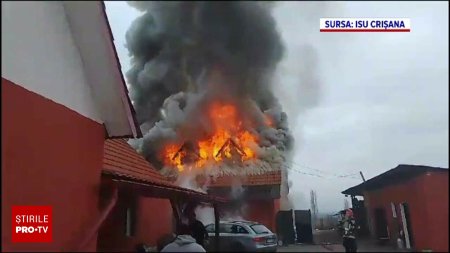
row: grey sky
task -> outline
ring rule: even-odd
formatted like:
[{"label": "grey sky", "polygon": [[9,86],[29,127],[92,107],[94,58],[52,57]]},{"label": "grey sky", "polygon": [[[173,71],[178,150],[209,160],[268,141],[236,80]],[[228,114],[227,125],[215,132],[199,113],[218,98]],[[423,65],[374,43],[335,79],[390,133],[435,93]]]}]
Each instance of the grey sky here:
[{"label": "grey sky", "polygon": [[[329,212],[343,208],[344,203],[341,191],[361,182],[360,177],[338,178],[332,174],[344,175],[363,171],[366,179],[377,175],[401,163],[448,167],[448,129],[449,125],[448,110],[449,94],[448,53],[448,2],[283,2],[275,4],[274,15],[287,50],[284,60],[280,64],[275,81],[275,90],[290,118],[290,125],[296,139],[295,159],[289,176],[292,181],[291,196],[297,208],[309,208],[309,190],[314,189],[317,193],[319,211]],[[408,33],[319,33],[319,20],[323,17],[406,17],[411,19],[412,32]],[[105,2],[123,72],[130,68],[128,53],[125,47],[125,33],[131,23],[141,13],[122,2]],[[317,177],[301,173],[310,173],[323,176]]]}]

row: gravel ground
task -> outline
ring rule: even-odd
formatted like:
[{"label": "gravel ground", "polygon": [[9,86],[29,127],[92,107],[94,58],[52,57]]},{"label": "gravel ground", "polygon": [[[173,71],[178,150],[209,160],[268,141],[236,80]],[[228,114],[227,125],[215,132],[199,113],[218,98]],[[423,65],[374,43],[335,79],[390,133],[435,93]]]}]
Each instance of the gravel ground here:
[{"label": "gravel ground", "polygon": [[[325,230],[323,231],[314,231],[314,245],[304,244],[291,245],[283,247],[278,247],[278,252],[346,252],[342,244],[342,240],[338,234],[338,232],[334,230]],[[383,246],[377,245],[374,241],[368,240],[357,240],[358,252],[403,252],[398,250],[397,250],[391,246]]]},{"label": "gravel ground", "polygon": [[[336,244],[332,244],[330,245],[290,245],[286,247],[280,247],[277,252],[345,252],[344,246]],[[358,247],[358,252],[401,252],[394,249],[389,247],[381,247],[374,245],[364,245],[360,243]]]}]

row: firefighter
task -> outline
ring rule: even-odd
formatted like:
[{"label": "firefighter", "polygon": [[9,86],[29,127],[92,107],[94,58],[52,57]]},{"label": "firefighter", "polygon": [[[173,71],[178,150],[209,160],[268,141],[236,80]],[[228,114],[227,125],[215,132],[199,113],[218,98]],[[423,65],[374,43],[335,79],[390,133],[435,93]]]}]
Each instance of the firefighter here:
[{"label": "firefighter", "polygon": [[205,247],[205,243],[208,239],[208,234],[204,225],[202,222],[196,219],[196,215],[194,209],[192,209],[188,211],[187,216],[188,214],[189,225],[192,232],[192,236],[197,240],[195,241],[203,247]]},{"label": "firefighter", "polygon": [[353,215],[353,211],[351,209],[347,209],[345,215],[344,223],[343,225],[344,231],[343,240],[343,246],[345,247],[345,251],[348,252],[357,252],[356,235],[356,231],[357,227],[356,226],[356,222]]}]

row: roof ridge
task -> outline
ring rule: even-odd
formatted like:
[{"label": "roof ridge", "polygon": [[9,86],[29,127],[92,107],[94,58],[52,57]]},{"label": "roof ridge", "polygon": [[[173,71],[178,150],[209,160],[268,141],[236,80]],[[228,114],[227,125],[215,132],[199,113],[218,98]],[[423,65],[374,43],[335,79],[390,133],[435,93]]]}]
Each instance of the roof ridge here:
[{"label": "roof ridge", "polygon": [[399,164],[394,168],[390,169],[367,180],[355,186],[349,188],[341,192],[342,194],[350,195],[351,193],[361,195],[363,190],[375,189],[379,188],[383,186],[392,184],[395,182],[402,182],[416,177],[428,172],[448,172],[448,168],[433,167],[424,165],[413,165]]}]

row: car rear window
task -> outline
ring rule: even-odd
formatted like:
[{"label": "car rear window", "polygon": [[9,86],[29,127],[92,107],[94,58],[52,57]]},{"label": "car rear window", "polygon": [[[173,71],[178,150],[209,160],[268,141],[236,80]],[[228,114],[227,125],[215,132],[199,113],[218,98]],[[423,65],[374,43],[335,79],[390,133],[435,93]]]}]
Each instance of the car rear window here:
[{"label": "car rear window", "polygon": [[272,232],[268,229],[268,228],[263,225],[259,224],[255,225],[252,225],[250,226],[255,233],[258,234],[267,234]]}]

